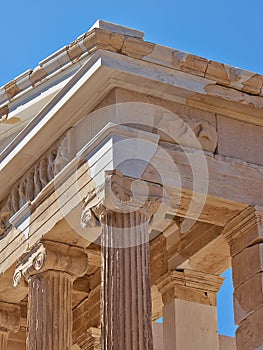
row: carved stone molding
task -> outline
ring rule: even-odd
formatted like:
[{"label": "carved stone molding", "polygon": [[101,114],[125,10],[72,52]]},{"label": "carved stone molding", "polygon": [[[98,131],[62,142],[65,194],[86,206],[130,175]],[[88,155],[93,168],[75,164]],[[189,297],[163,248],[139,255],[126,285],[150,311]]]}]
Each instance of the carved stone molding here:
[{"label": "carved stone molding", "polygon": [[215,275],[199,271],[186,269],[182,271],[170,271],[161,277],[158,282],[157,286],[162,296],[164,304],[167,304],[176,298],[206,304],[216,305],[216,295],[221,287],[224,280],[222,277]]},{"label": "carved stone molding", "polygon": [[18,332],[18,331],[20,327],[20,322],[21,312],[20,307],[16,305],[3,302],[0,302],[0,330],[8,332]]},{"label": "carved stone molding", "polygon": [[161,141],[170,141],[175,142],[182,146],[193,148],[201,148],[205,151],[214,153],[217,147],[218,141],[218,136],[216,128],[210,123],[206,120],[202,119],[198,119],[190,117],[183,117],[183,119],[179,117],[175,118],[174,119],[174,115],[172,118],[166,118],[165,121],[161,121],[155,125],[156,129],[159,130],[165,131],[168,136],[161,134]]},{"label": "carved stone molding", "polygon": [[197,120],[193,118],[188,118],[186,122],[191,128],[200,143],[201,146],[203,150],[208,151],[214,153],[217,147],[218,139],[216,128],[206,120]]},{"label": "carved stone molding", "polygon": [[31,202],[42,190],[64,167],[71,159],[71,153],[70,130],[58,140],[27,172],[24,176],[15,183],[9,195],[4,202],[0,203],[0,236],[10,227],[9,218],[21,209],[27,202]]},{"label": "carved stone molding", "polygon": [[154,214],[164,199],[163,196],[163,190],[162,186],[144,181],[123,176],[120,172],[115,171],[111,172],[106,172],[104,186],[95,190],[87,196],[84,203],[81,221],[83,227],[91,227],[98,224],[98,220],[103,222],[104,215],[110,211],[125,213],[130,213],[135,211],[139,211],[144,214],[147,221]]},{"label": "carved stone molding", "polygon": [[263,242],[263,206],[256,206],[254,207],[249,207],[241,212],[236,216],[224,227],[223,234],[230,246],[231,254],[232,256],[236,254],[246,247],[259,243]]},{"label": "carved stone molding", "polygon": [[31,252],[24,257],[15,270],[13,282],[14,286],[16,286],[20,283],[22,276],[27,280],[31,276],[50,270],[63,271],[74,277],[78,277],[82,276],[86,273],[88,266],[88,257],[83,248],[75,247],[60,243],[48,241],[37,244],[31,251]]}]

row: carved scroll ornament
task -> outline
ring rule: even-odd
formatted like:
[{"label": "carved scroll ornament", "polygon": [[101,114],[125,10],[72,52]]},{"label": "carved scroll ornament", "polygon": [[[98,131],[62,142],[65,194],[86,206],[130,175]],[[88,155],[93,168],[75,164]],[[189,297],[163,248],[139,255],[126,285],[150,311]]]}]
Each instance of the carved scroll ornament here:
[{"label": "carved scroll ornament", "polygon": [[179,145],[191,148],[195,148],[214,153],[217,147],[218,141],[218,137],[216,128],[212,124],[206,120],[202,119],[198,119],[190,117],[183,117],[185,118],[170,116],[170,115],[156,123],[156,129],[166,133],[161,135],[161,139],[166,141],[179,144]]},{"label": "carved scroll ornament", "polygon": [[32,276],[49,270],[62,271],[66,272],[74,277],[78,276],[82,276],[86,273],[88,266],[88,259],[87,252],[85,252],[83,248],[76,247],[52,241],[45,241],[38,244],[26,255],[24,257],[18,265],[15,271],[13,279],[13,285],[16,287],[24,277],[26,281]]},{"label": "carved scroll ornament", "polygon": [[148,220],[157,210],[164,199],[163,196],[163,189],[161,185],[145,182],[147,181],[139,180],[123,176],[119,173],[114,172],[108,172],[105,177],[105,182],[102,188],[97,189],[90,193],[89,193],[84,202],[81,221],[83,227],[93,227],[94,225],[98,225],[108,211],[115,211],[125,213],[133,211],[141,211]]},{"label": "carved scroll ornament", "polygon": [[70,136],[68,132],[51,147],[29,170],[25,175],[16,182],[8,196],[0,208],[0,236],[10,227],[9,218],[13,215],[25,204],[33,200],[42,190],[64,167],[70,161]]}]

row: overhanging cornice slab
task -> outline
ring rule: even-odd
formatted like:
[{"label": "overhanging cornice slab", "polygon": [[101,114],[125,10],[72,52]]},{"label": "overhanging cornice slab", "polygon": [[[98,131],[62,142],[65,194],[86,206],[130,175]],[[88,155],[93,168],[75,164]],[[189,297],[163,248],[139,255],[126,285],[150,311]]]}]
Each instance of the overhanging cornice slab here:
[{"label": "overhanging cornice slab", "polygon": [[[40,113],[36,116],[10,145],[1,156],[0,170],[2,175],[2,185],[0,191],[0,198],[4,197],[8,192],[11,186],[10,179],[17,180],[26,170],[48,147],[52,145],[59,136],[92,110],[114,87],[122,87],[183,103],[187,100],[193,101],[196,96],[206,96],[206,85],[212,86],[216,83],[213,81],[152,63],[146,62],[115,53],[102,50],[97,50],[89,59],[84,66],[79,69],[66,85]],[[256,119],[260,125],[263,115],[259,115],[261,119]],[[231,103],[232,110],[236,102]]]}]

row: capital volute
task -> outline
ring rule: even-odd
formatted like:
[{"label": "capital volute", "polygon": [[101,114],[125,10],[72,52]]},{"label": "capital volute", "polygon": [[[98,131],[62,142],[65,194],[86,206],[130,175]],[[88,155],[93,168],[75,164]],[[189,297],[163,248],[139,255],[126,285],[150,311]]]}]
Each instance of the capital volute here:
[{"label": "capital volute", "polygon": [[164,200],[163,189],[161,185],[148,182],[140,179],[136,179],[124,176],[118,171],[113,171],[109,172],[106,172],[104,185],[99,188],[94,189],[85,199],[83,209],[81,221],[84,227],[91,227],[97,224],[99,219],[100,223],[108,212],[130,213],[135,211],[139,211],[145,215],[146,220],[149,220],[152,215],[157,211],[160,205]]},{"label": "capital volute", "polygon": [[87,252],[82,248],[76,247],[61,243],[49,241],[43,241],[35,246],[32,250],[21,259],[15,271],[13,281],[14,286],[18,286],[23,276],[27,282],[30,278],[30,277],[49,270],[66,272],[74,278],[82,276],[86,273],[88,266],[88,259]]},{"label": "capital volute", "polygon": [[0,302],[0,330],[7,332],[18,332],[20,325],[21,311],[19,306],[14,304],[10,304],[5,302]]}]

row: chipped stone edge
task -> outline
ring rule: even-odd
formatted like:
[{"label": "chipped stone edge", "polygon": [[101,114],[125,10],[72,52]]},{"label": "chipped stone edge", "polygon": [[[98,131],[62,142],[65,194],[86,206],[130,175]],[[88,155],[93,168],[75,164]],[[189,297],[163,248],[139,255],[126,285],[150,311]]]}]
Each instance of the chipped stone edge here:
[{"label": "chipped stone edge", "polygon": [[82,55],[88,55],[100,48],[116,52],[145,61],[154,63],[172,68],[190,74],[214,80],[217,84],[235,89],[253,95],[263,96],[263,76],[252,72],[210,60],[160,45],[147,42],[143,40],[143,32],[104,21],[98,20],[87,32],[80,36],[73,42],[69,45],[62,48],[40,62],[39,65],[32,70],[28,70],[12,80],[0,88],[0,117],[2,109],[6,111],[8,104],[21,95],[21,93],[33,88],[61,71],[70,65],[74,64],[84,57]]}]

